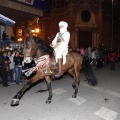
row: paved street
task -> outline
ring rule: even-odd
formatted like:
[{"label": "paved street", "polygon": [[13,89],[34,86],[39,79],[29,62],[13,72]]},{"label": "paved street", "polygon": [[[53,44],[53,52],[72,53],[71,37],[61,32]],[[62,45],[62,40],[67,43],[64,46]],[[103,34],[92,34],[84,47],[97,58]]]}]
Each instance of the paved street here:
[{"label": "paved street", "polygon": [[40,83],[35,86],[28,91],[23,97],[20,102],[20,105],[16,107],[11,107],[10,104],[13,97],[23,86],[24,82],[20,85],[13,84],[7,88],[3,87],[0,83],[0,120],[120,120],[120,63],[116,63],[116,71],[111,71],[109,67],[109,64],[103,68],[102,69],[98,69],[98,68],[94,70],[95,75],[98,80],[98,85],[94,87],[89,85],[88,84],[85,80],[83,73],[82,72],[80,77],[81,81],[78,96],[77,98],[73,98],[71,97],[74,91],[72,87],[72,77],[66,75],[63,79],[55,81],[52,82],[53,94],[52,104],[46,104],[45,102],[48,96],[48,92],[39,93],[41,92],[36,93],[38,90],[47,88],[45,82]]}]

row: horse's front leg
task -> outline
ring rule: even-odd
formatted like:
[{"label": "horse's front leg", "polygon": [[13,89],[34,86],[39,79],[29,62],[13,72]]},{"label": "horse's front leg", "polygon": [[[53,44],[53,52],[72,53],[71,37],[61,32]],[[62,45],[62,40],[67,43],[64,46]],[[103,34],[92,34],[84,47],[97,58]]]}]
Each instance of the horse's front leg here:
[{"label": "horse's front leg", "polygon": [[52,99],[52,92],[51,81],[50,76],[45,76],[47,87],[49,92],[49,96],[47,100],[46,99],[46,103],[51,103]]},{"label": "horse's front leg", "polygon": [[20,100],[26,91],[36,82],[40,79],[39,73],[38,75],[37,75],[31,79],[26,83],[25,84],[21,90],[14,96],[11,102],[11,106],[15,106],[19,105]]},{"label": "horse's front leg", "polygon": [[21,90],[14,96],[11,102],[11,106],[15,106],[19,105],[19,102],[22,97],[27,89],[30,87],[30,82],[29,82],[25,83],[25,84]]}]

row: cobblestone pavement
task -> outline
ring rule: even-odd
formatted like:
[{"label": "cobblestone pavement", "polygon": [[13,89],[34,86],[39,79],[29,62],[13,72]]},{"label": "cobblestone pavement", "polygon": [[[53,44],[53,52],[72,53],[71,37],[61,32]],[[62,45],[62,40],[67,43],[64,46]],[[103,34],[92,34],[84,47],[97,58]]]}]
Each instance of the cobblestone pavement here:
[{"label": "cobblestone pavement", "polygon": [[71,97],[73,93],[72,82],[73,78],[68,75],[65,75],[63,79],[55,81],[52,82],[53,94],[52,104],[46,104],[45,102],[48,96],[48,92],[39,93],[41,92],[35,93],[39,90],[42,89],[46,89],[46,85],[45,82],[40,83],[35,86],[28,91],[23,97],[20,102],[20,105],[16,107],[11,107],[10,104],[13,97],[23,86],[24,82],[20,85],[13,84],[7,88],[3,87],[0,83],[0,120],[120,120],[120,63],[116,63],[116,71],[111,71],[108,65],[101,69],[95,69],[94,72],[98,80],[98,85],[94,87],[89,85],[88,84],[85,80],[83,73],[82,72],[80,77],[81,81],[78,96],[77,98],[73,98]]}]

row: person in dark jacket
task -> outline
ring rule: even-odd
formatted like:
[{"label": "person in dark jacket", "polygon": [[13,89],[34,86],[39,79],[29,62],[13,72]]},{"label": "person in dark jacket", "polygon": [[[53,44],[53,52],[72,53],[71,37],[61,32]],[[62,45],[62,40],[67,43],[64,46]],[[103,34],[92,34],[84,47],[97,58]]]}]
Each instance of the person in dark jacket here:
[{"label": "person in dark jacket", "polygon": [[9,86],[8,83],[8,79],[9,67],[10,61],[8,56],[7,55],[7,51],[3,51],[3,55],[2,55],[0,63],[1,65],[0,70],[1,68],[2,80],[3,87],[8,87]]},{"label": "person in dark jacket", "polygon": [[3,31],[2,38],[3,41],[6,41],[8,36],[6,33],[6,31]]},{"label": "person in dark jacket", "polygon": [[110,59],[110,69],[114,71],[115,71],[115,57],[117,56],[116,51],[112,50],[114,51],[111,51],[109,61]]},{"label": "person in dark jacket", "polygon": [[15,65],[14,70],[15,68],[15,76],[16,84],[21,84],[20,79],[22,71],[22,65],[23,57],[18,50],[17,52],[16,50],[14,58]]},{"label": "person in dark jacket", "polygon": [[1,70],[2,70],[1,66],[2,56],[3,56],[2,47],[0,45],[0,83],[2,83],[2,74]]}]

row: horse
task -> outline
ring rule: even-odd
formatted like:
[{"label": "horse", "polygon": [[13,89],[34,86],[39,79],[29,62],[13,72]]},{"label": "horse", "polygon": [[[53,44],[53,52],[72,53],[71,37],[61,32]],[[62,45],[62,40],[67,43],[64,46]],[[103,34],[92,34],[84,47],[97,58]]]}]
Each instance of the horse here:
[{"label": "horse", "polygon": [[[26,92],[36,83],[41,80],[45,79],[45,81],[47,85],[47,90],[49,93],[49,95],[46,101],[46,103],[51,103],[52,101],[52,87],[51,85],[52,79],[56,73],[58,69],[58,65],[55,58],[54,49],[43,40],[39,37],[31,36],[33,37],[30,37],[26,38],[24,45],[24,57],[26,56],[25,53],[26,50],[27,52],[27,56],[30,56],[33,58],[36,64],[36,66],[32,68],[31,69],[32,72],[36,72],[36,74],[27,80],[27,81],[23,87],[13,98],[11,102],[11,106],[18,106],[21,99]],[[93,86],[96,86],[98,82],[90,66],[89,60],[88,57],[83,58],[80,54],[75,51],[69,51],[66,56],[66,61],[64,65],[63,63],[62,69],[63,73],[69,72],[68,73],[74,78],[73,81],[72,86],[74,90],[72,97],[75,98],[77,97],[78,90],[80,82],[80,75],[81,71],[83,71],[85,76],[86,76],[88,83]],[[31,74],[30,69],[29,71],[25,72],[28,73],[25,75],[29,75],[30,72]],[[28,54],[29,52],[29,55]]]}]

